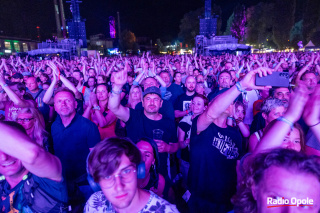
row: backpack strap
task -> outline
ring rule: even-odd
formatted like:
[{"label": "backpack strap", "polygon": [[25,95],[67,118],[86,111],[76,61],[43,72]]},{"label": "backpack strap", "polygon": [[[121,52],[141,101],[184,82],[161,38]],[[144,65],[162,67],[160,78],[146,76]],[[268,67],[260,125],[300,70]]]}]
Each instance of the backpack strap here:
[{"label": "backpack strap", "polygon": [[36,96],[33,98],[36,100],[38,96],[42,93],[43,89],[40,89]]},{"label": "backpack strap", "polygon": [[43,212],[50,212],[51,210],[59,208],[59,213],[62,213],[67,212],[68,206],[62,202],[53,197],[40,188],[38,183],[35,182],[32,174],[28,172],[28,176],[25,181],[22,191],[24,199],[24,205],[28,207],[34,212],[38,213]]},{"label": "backpack strap", "polygon": [[82,93],[84,95],[86,87],[87,86],[83,86],[81,94]]}]

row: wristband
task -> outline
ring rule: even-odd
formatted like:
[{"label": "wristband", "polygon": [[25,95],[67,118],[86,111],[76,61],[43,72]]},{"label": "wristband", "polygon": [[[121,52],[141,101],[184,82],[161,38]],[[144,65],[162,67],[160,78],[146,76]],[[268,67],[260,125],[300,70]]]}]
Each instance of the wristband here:
[{"label": "wristband", "polygon": [[8,84],[3,84],[2,87],[3,88],[8,86]]},{"label": "wristband", "polygon": [[99,110],[99,112],[101,108],[99,107],[101,106],[97,106],[93,107],[93,110]]},{"label": "wristband", "polygon": [[309,126],[309,128],[312,127],[316,126],[320,124],[320,122],[317,123],[313,125]]},{"label": "wristband", "polygon": [[291,130],[293,130],[294,124],[290,121],[287,119],[283,117],[279,117],[278,119],[277,117],[277,121],[281,121],[286,123],[290,126]]},{"label": "wristband", "polygon": [[122,90],[118,91],[114,91],[112,88],[111,93],[118,95],[122,93]]},{"label": "wristband", "polygon": [[245,89],[244,91],[241,85],[240,82],[237,82],[236,85],[237,90],[242,93],[246,91]]}]

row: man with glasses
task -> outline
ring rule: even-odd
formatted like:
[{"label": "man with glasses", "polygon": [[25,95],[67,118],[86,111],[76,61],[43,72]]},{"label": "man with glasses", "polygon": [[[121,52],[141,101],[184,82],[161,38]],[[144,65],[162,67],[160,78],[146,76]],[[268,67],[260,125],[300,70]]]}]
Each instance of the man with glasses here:
[{"label": "man with glasses", "polygon": [[138,188],[137,182],[138,176],[142,176],[145,171],[141,168],[141,154],[138,148],[131,142],[126,139],[118,138],[108,138],[97,144],[92,151],[88,159],[88,169],[90,174],[93,178],[94,182],[99,184],[102,191],[95,192],[88,200],[84,209],[85,213],[94,212],[98,213],[113,212],[129,212],[133,213],[138,212],[178,212],[175,206],[169,203],[152,192],[149,192],[142,189]]}]

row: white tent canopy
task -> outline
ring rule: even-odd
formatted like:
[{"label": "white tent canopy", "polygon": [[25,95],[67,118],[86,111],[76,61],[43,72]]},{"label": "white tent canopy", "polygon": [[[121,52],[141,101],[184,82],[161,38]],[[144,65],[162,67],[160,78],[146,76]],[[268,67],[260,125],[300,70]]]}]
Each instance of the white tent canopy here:
[{"label": "white tent canopy", "polygon": [[30,51],[28,51],[28,54],[31,55],[48,54],[53,54],[65,52],[69,52],[68,50],[53,48],[46,48],[42,49],[38,49]]},{"label": "white tent canopy", "polygon": [[315,47],[315,46],[311,40],[310,40],[306,46],[304,47]]}]

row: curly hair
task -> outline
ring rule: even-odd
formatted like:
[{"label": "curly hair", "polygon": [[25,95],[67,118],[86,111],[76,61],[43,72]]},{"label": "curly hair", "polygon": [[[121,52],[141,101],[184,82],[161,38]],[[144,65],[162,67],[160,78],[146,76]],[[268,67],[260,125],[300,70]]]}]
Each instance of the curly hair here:
[{"label": "curly hair", "polygon": [[292,150],[286,149],[275,149],[270,151],[258,154],[251,158],[244,177],[240,183],[238,190],[236,194],[232,199],[232,203],[234,204],[234,208],[235,212],[246,213],[253,213],[257,212],[257,202],[254,198],[252,192],[252,188],[254,185],[258,185],[263,181],[266,170],[273,166],[284,168],[290,171],[296,171],[301,174],[302,173],[308,174],[312,175],[316,177],[320,184],[320,157],[316,156],[307,156],[306,154]]}]

